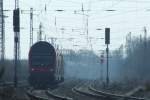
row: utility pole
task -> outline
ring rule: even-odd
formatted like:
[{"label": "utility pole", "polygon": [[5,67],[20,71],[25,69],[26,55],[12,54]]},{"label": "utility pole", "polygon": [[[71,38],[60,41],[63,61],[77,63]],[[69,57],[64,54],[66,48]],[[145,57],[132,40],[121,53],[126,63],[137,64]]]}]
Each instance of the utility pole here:
[{"label": "utility pole", "polygon": [[86,34],[87,32],[87,43],[89,43],[89,39],[88,34],[89,34],[88,25],[89,27],[88,22],[88,15],[87,17],[87,21],[86,25],[87,27],[86,32],[87,30]]},{"label": "utility pole", "polygon": [[33,44],[33,8],[30,8],[30,48]]},{"label": "utility pole", "polygon": [[146,51],[147,43],[147,30],[145,26],[144,29],[144,47]]},{"label": "utility pole", "polygon": [[60,49],[62,52],[62,45],[63,47],[62,43],[63,39],[63,34],[64,34],[66,29],[62,27],[60,30],[61,30],[61,44],[60,42],[61,46],[61,49]]},{"label": "utility pole", "polygon": [[129,32],[126,37],[126,45],[127,53],[126,51],[127,55],[128,55],[132,53],[132,41],[131,32]]},{"label": "utility pole", "polygon": [[54,22],[55,27],[55,31],[57,34],[57,20],[55,15],[55,24]]},{"label": "utility pole", "polygon": [[1,28],[0,35],[0,51],[1,63],[2,67],[4,67],[4,63],[5,49],[5,39],[4,26],[4,19],[3,6],[3,0],[1,0],[0,5],[1,9],[0,7],[1,11],[0,10],[1,14],[1,18],[0,21],[1,19],[0,28]]},{"label": "utility pole", "polygon": [[89,37],[89,39],[91,51],[93,51],[92,41],[92,37]]},{"label": "utility pole", "polygon": [[140,45],[142,42],[142,35],[140,33]]},{"label": "utility pole", "polygon": [[13,12],[13,21],[14,35],[14,87],[17,87],[18,81],[17,74],[17,70],[18,64],[20,57],[20,19],[19,4],[19,0],[15,0],[15,8]]},{"label": "utility pole", "polygon": [[147,57],[148,59],[147,52],[147,30],[145,26],[144,29],[144,57],[143,55],[144,59],[143,57],[144,62],[144,66],[147,66],[147,61],[148,63]]},{"label": "utility pole", "polygon": [[86,33],[87,45],[89,42],[89,36],[88,38],[89,32],[88,28],[89,26],[89,21],[88,17],[90,17],[83,12],[85,12],[84,7],[82,2],[82,11],[81,9],[83,17],[83,22],[84,20],[84,16],[86,16],[87,17],[86,22]]},{"label": "utility pole", "polygon": [[110,28],[105,28],[105,43],[107,46],[106,50],[107,56],[107,66],[106,79],[106,84],[108,88],[109,82],[109,56],[108,58],[109,53],[109,49],[108,44],[110,44]]},{"label": "utility pole", "polygon": [[[30,14],[30,30],[29,34],[30,38],[29,36],[30,39],[29,46],[30,48],[33,44],[33,15],[34,17],[33,12],[33,8],[30,8],[30,10],[21,10],[21,14]],[[25,12],[31,12],[29,13],[23,13]]]},{"label": "utility pole", "polygon": [[57,38],[51,38],[51,44],[55,47],[56,47],[55,42]]},{"label": "utility pole", "polygon": [[106,83],[108,87],[109,84],[109,60],[108,56],[109,52],[108,43],[107,46],[106,50],[107,56],[107,70]]},{"label": "utility pole", "polygon": [[37,40],[40,41],[42,40],[42,23],[40,23],[39,28],[39,30]]}]

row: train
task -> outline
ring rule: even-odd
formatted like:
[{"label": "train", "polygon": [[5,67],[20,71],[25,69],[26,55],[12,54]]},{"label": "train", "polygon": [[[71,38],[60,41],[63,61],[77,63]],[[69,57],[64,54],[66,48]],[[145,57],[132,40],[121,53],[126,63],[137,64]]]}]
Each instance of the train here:
[{"label": "train", "polygon": [[28,59],[29,65],[29,79],[28,77],[29,83],[30,85],[35,88],[47,88],[55,86],[64,81],[64,61],[63,56],[61,52],[58,48],[54,48],[54,46],[48,42],[44,41],[39,41],[32,45],[29,51]]}]

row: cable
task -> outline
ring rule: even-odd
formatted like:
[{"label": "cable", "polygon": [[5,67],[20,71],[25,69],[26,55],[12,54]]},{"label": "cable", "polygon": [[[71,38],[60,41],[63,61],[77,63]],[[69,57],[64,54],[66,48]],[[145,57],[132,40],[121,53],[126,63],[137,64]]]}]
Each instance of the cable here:
[{"label": "cable", "polygon": [[115,3],[110,6],[109,8],[111,8],[121,3],[121,1],[124,1],[122,0],[117,0],[119,1]]},{"label": "cable", "polygon": [[[119,0],[98,0],[96,1],[95,2],[95,3],[100,2],[111,1],[109,2],[114,1],[121,1]],[[138,0],[139,3],[150,3],[150,1],[148,0]],[[122,2],[135,2],[137,1],[131,0],[125,0]]]},{"label": "cable", "polygon": [[81,4],[83,2],[78,2],[67,0],[60,0],[64,2],[69,2],[75,4]]},{"label": "cable", "polygon": [[[100,19],[103,18],[101,19],[106,18],[115,16],[122,15],[132,13],[133,13],[137,12],[137,10],[130,10],[132,11],[121,12],[117,14],[113,14],[101,17],[97,17]],[[144,10],[142,8],[140,11],[139,9],[138,12],[142,11]],[[97,20],[97,18],[93,18],[92,21],[95,19]]]}]

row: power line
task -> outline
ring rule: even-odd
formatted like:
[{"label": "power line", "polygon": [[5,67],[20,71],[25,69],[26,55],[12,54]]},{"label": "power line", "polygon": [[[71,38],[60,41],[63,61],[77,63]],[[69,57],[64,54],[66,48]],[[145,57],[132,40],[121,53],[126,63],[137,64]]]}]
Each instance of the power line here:
[{"label": "power line", "polygon": [[[131,2],[135,3],[137,2],[140,3],[150,3],[150,1],[148,0],[137,0],[139,1],[131,0],[124,0],[121,2],[128,2],[133,3]],[[121,1],[119,0],[98,0],[93,3],[102,2],[106,2],[117,1]]]},{"label": "power line", "polygon": [[122,0],[118,0],[117,2],[113,4],[109,7],[107,8],[111,8],[121,3],[121,1],[124,1]]},{"label": "power line", "polygon": [[[98,18],[103,18],[103,19],[115,16],[123,15],[131,13],[136,13],[137,11],[138,10],[135,10],[130,10],[132,11],[121,12],[117,14],[113,14],[105,16],[99,17]],[[97,19],[97,18],[93,18],[92,21],[95,19],[96,21]],[[139,10],[138,11],[138,12],[143,11],[143,9],[141,10]]]}]

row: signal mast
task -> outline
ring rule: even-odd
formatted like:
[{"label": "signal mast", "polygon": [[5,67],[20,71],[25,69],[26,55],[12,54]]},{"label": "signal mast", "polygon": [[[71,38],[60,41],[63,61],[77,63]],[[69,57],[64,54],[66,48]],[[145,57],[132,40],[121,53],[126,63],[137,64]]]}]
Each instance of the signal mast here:
[{"label": "signal mast", "polygon": [[18,81],[17,74],[17,70],[18,66],[19,62],[18,64],[20,57],[20,14],[19,10],[20,12],[19,7],[19,0],[15,0],[15,9],[13,11],[13,23],[14,37],[14,87],[17,87]]}]

